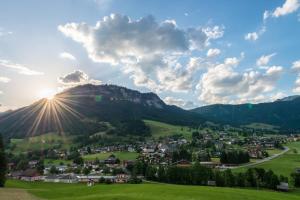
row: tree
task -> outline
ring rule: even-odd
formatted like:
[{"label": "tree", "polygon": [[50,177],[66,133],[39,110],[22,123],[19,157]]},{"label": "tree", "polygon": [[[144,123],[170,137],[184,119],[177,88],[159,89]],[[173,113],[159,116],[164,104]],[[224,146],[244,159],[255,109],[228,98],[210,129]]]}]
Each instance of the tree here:
[{"label": "tree", "polygon": [[91,170],[87,167],[86,166],[83,170],[83,174],[86,175],[88,175],[89,174]]},{"label": "tree", "polygon": [[53,165],[53,167],[52,165],[49,171],[50,174],[58,174],[58,172],[57,168]]},{"label": "tree", "polygon": [[74,157],[73,163],[77,164],[78,165],[82,165],[84,162],[83,158],[80,156],[75,158]]},{"label": "tree", "polygon": [[300,173],[292,173],[291,175],[293,183],[295,187],[300,187]]},{"label": "tree", "polygon": [[0,134],[0,187],[4,187],[6,180],[7,165],[7,161],[6,159],[4,146],[2,137]]}]

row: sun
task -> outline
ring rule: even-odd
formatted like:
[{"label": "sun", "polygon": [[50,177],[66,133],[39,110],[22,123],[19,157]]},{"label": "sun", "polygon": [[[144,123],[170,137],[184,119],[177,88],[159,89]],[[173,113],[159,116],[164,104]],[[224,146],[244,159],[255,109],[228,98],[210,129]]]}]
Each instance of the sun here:
[{"label": "sun", "polygon": [[44,98],[50,101],[54,99],[56,94],[56,91],[54,89],[46,88],[42,90],[41,90],[38,95],[39,98]]}]

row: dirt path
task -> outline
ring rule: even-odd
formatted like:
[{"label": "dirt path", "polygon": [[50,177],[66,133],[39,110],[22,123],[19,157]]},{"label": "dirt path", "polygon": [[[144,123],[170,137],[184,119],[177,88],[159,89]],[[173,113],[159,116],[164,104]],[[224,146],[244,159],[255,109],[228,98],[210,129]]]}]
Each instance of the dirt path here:
[{"label": "dirt path", "polygon": [[3,200],[37,200],[39,199],[35,197],[30,194],[25,190],[21,189],[7,188],[0,188],[0,199]]}]

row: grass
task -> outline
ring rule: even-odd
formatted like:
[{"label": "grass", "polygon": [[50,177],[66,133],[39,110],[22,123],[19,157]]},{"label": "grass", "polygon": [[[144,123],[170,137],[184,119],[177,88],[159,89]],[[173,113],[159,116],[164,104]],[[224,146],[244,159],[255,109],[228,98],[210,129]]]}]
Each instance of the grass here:
[{"label": "grass", "polygon": [[138,156],[139,154],[135,152],[106,152],[108,153],[103,153],[91,154],[83,156],[84,160],[89,160],[87,161],[94,160],[97,158],[100,160],[103,160],[107,158],[112,154],[113,154],[122,161],[123,160],[135,160]]},{"label": "grass", "polygon": [[299,200],[299,193],[283,193],[272,191],[268,191],[262,190],[258,191],[253,189],[223,188],[218,187],[196,186],[188,186],[164,184],[140,184],[136,185],[132,184],[121,184],[103,185],[97,184],[91,188],[83,184],[68,184],[52,183],[34,182],[32,183],[13,180],[7,181],[7,187],[12,188],[22,188],[35,196],[42,199],[71,200],[99,200],[103,199],[108,200],[197,200],[214,200],[218,199],[227,200],[239,200],[243,199],[250,200]]},{"label": "grass", "polygon": [[154,138],[169,136],[177,134],[182,134],[186,139],[190,139],[192,136],[192,132],[189,127],[173,125],[165,123],[154,121],[148,120],[144,120],[145,124],[150,128],[151,133]]},{"label": "grass", "polygon": [[57,134],[58,133],[48,133],[46,134],[40,135],[38,136],[30,137],[23,139],[11,139],[11,143],[16,146],[15,147],[13,151],[15,153],[20,153],[35,150],[41,150],[48,149],[54,147],[65,149],[68,149],[71,143],[71,140],[69,136]]},{"label": "grass", "polygon": [[[263,168],[267,170],[269,169],[273,170],[276,174],[281,175],[283,175],[290,178],[290,174],[295,171],[296,168],[300,168],[300,142],[292,142],[294,143],[290,143],[287,145],[290,149],[288,152],[270,161],[265,162],[251,167],[256,167]],[[244,168],[240,168],[233,170],[237,172],[240,171],[245,171],[245,170],[250,167],[246,167]],[[296,149],[298,153],[294,153],[294,149]]]},{"label": "grass", "polygon": [[269,124],[259,123],[253,123],[243,126],[247,128],[258,129],[270,130],[273,131],[278,132],[277,128],[278,129],[279,127],[278,126],[274,126]]}]

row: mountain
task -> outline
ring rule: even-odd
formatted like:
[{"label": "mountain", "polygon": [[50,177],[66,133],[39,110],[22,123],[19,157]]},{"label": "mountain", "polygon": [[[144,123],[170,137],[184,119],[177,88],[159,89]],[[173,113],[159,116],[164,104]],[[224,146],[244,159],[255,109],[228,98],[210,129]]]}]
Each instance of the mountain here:
[{"label": "mountain", "polygon": [[201,107],[190,110],[196,113],[198,113],[203,117],[209,120],[217,122],[222,123],[238,126],[245,125],[253,123],[263,123],[272,125],[279,126],[281,130],[289,131],[296,130],[300,131],[300,96],[291,96],[271,102],[267,103],[251,104],[229,105],[218,104]]},{"label": "mountain", "polygon": [[[87,84],[68,89],[61,93],[56,95],[52,100],[42,99],[26,107],[10,112],[7,114],[0,116],[0,132],[9,137],[23,137],[27,135],[35,135],[53,131],[68,132],[72,134],[77,134],[92,133],[101,130],[102,126],[100,122],[109,122],[117,125],[125,121],[146,119],[181,125],[198,125],[203,122],[199,114],[181,109],[180,107],[166,105],[155,93],[141,93],[137,91],[113,85],[95,85]],[[140,124],[136,122],[132,124]]]}]

